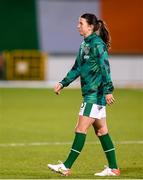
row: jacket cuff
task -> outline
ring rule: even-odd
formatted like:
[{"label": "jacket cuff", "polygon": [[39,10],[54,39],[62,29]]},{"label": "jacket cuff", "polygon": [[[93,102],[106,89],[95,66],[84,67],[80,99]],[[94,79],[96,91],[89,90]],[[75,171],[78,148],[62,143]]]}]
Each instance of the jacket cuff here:
[{"label": "jacket cuff", "polygon": [[64,84],[63,86],[62,82],[59,82],[59,83],[62,87],[63,88],[64,88]]}]

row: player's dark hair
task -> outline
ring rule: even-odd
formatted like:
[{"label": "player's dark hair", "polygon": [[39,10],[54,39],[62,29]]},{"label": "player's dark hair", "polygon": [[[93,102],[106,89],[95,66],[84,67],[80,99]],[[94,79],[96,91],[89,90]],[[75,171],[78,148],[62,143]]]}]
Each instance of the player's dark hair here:
[{"label": "player's dark hair", "polygon": [[99,35],[105,43],[106,44],[108,49],[111,47],[111,38],[108,30],[106,26],[105,22],[99,19],[97,19],[97,17],[93,14],[87,13],[85,14],[84,14],[80,17],[85,19],[86,19],[86,20],[89,25],[93,25],[94,26],[93,30],[94,32],[99,31]]}]

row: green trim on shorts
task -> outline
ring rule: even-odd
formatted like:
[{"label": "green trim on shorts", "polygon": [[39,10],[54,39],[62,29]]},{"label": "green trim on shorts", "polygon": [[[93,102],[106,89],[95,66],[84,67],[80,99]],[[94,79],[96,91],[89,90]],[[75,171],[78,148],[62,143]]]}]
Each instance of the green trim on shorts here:
[{"label": "green trim on shorts", "polygon": [[85,108],[83,114],[83,116],[89,116],[93,105],[92,103],[86,103]]}]

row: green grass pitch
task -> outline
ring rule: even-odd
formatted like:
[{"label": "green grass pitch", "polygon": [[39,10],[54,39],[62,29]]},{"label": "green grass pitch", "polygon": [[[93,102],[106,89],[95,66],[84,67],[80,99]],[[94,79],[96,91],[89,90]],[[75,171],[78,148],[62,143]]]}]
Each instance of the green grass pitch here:
[{"label": "green grass pitch", "polygon": [[[57,163],[58,160],[64,161],[68,154],[71,146],[71,143],[74,137],[74,128],[78,114],[79,108],[82,101],[81,94],[79,89],[64,89],[60,96],[55,95],[51,89],[22,89],[10,88],[12,89],[2,88],[0,90],[0,179],[57,179],[63,179],[63,177],[50,171],[47,167],[47,163]],[[112,106],[107,108],[107,118],[109,131],[115,143],[117,157],[119,166],[121,170],[121,176],[115,179],[139,179],[143,178],[143,90],[116,89],[114,93],[116,100],[115,104]],[[93,174],[103,169],[103,166],[107,164],[104,154],[97,138],[94,134],[92,127],[91,127],[88,132],[86,143],[82,152],[72,169],[72,175],[69,177],[64,177],[64,179],[72,178],[79,179],[97,179]]]}]

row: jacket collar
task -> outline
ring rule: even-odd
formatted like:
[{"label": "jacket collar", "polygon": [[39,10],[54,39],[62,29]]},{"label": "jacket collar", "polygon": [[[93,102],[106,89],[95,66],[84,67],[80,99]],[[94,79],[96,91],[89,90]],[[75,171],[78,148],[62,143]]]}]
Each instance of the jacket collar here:
[{"label": "jacket collar", "polygon": [[92,33],[92,34],[85,38],[84,39],[84,40],[86,43],[90,41],[92,38],[97,37],[97,34],[96,33]]}]

